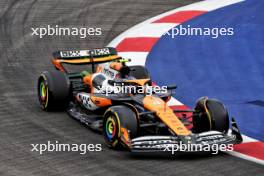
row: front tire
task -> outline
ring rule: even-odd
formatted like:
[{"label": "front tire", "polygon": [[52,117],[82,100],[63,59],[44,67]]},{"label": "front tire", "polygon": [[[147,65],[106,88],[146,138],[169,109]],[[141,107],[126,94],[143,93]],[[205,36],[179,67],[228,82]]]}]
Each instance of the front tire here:
[{"label": "front tire", "polygon": [[118,149],[118,148],[122,148],[124,147],[123,142],[121,139],[121,128],[125,128],[129,133],[129,137],[132,138],[137,137],[138,133],[139,125],[138,119],[136,113],[130,108],[126,106],[120,106],[114,106],[108,109],[105,114],[104,116],[103,123],[103,133],[106,144],[111,148]]},{"label": "front tire", "polygon": [[229,126],[229,118],[228,113],[225,107],[220,101],[213,99],[209,99],[206,97],[201,97],[203,98],[199,99],[195,108],[196,112],[201,115],[198,115],[193,117],[193,128],[194,132],[198,133],[213,130],[222,132],[226,134],[228,132]]}]

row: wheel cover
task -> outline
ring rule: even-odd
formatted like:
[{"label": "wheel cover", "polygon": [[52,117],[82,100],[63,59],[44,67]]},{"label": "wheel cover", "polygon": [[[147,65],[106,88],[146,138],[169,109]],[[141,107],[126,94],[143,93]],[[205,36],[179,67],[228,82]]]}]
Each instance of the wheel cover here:
[{"label": "wheel cover", "polygon": [[106,134],[106,138],[107,137],[109,141],[112,141],[114,138],[116,134],[117,129],[117,125],[113,117],[111,116],[107,119],[105,127]]},{"label": "wheel cover", "polygon": [[45,80],[43,80],[40,82],[39,89],[39,98],[42,105],[46,108],[48,104],[48,87],[46,83],[45,85]]}]

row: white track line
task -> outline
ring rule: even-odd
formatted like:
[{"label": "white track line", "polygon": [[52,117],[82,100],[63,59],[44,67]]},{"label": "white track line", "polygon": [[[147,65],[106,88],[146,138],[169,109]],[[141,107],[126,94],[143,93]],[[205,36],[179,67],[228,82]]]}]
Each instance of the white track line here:
[{"label": "white track line", "polygon": [[235,151],[231,151],[229,152],[225,152],[233,156],[241,158],[247,160],[254,162],[259,164],[264,165],[264,160],[259,159],[252,157],[248,155],[243,154]]}]

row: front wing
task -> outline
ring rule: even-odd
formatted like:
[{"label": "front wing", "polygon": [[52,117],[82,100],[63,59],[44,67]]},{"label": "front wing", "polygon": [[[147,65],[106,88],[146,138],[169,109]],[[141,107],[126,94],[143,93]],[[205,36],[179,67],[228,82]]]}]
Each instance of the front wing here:
[{"label": "front wing", "polygon": [[242,137],[234,119],[232,120],[231,134],[225,134],[221,132],[217,131],[210,131],[197,134],[193,134],[186,136],[147,136],[135,138],[131,140],[129,148],[133,152],[173,152],[171,153],[178,152],[190,152],[211,151],[216,147],[219,149],[224,146],[228,146],[230,144],[238,144],[242,142]]}]

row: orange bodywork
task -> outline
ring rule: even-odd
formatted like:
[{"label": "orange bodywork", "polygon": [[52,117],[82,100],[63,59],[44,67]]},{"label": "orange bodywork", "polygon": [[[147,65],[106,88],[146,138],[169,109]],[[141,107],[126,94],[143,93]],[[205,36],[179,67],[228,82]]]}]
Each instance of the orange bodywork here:
[{"label": "orange bodywork", "polygon": [[62,65],[61,61],[56,59],[53,59],[52,62],[55,67],[59,70],[63,72],[65,72],[65,70],[63,66]]},{"label": "orange bodywork", "polygon": [[83,82],[87,85],[92,86],[92,73],[91,75],[87,75],[83,77]]},{"label": "orange bodywork", "polygon": [[[143,104],[146,109],[150,111],[154,111],[156,113],[157,117],[171,129],[175,134],[179,135],[186,136],[190,134],[190,132],[178,118],[174,113],[173,111],[161,98],[152,96],[146,96],[143,100]],[[57,69],[63,72],[67,71],[66,70],[62,65],[63,63],[70,64],[86,64],[91,63],[110,62],[120,58],[120,57],[116,55],[112,55],[112,56],[103,57],[99,58],[92,58],[70,59],[62,59],[55,58],[51,61]],[[91,101],[92,99],[93,103],[100,107],[104,107],[112,105],[112,101],[110,99],[103,97],[91,96]],[[129,83],[133,83],[142,86],[146,85],[150,80],[151,79],[137,79],[135,80],[127,80],[124,82]],[[90,86],[90,88],[92,89],[92,75],[88,75],[83,78],[83,80],[85,84]],[[118,62],[114,62],[109,66],[113,69],[118,71],[122,68],[122,64]],[[125,142],[129,141],[129,137],[128,132],[124,129],[122,129],[123,138],[124,142]],[[96,71],[96,72],[100,72],[103,68],[99,66]],[[91,90],[91,94],[93,91]]]},{"label": "orange bodywork", "polygon": [[190,132],[178,118],[174,113],[173,111],[161,98],[152,96],[146,96],[143,100],[143,104],[146,109],[152,111],[156,112],[157,117],[161,119],[161,121],[167,125],[175,134],[179,135],[186,136],[190,134]]},{"label": "orange bodywork", "polygon": [[92,73],[91,75],[87,75],[83,77],[83,80],[84,84],[88,85],[89,89],[90,88],[92,94],[93,92],[92,79]]},{"label": "orange bodywork", "polygon": [[102,107],[110,106],[112,103],[112,101],[110,99],[102,97],[92,96],[91,95],[91,99],[93,103],[97,106]]},{"label": "orange bodywork", "polygon": [[131,140],[129,136],[129,134],[126,128],[121,127],[121,136],[120,137],[122,141],[126,146],[130,146],[130,142]]}]

